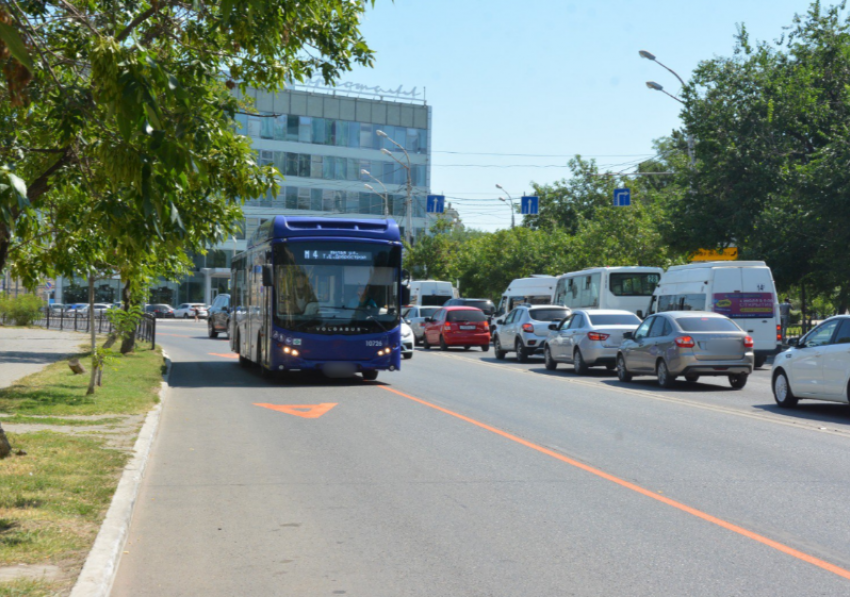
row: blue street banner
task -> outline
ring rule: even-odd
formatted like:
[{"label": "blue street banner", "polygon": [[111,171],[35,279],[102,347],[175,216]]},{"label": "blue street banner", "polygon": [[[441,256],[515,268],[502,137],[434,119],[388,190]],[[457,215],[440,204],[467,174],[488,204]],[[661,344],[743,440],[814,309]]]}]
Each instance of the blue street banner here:
[{"label": "blue street banner", "polygon": [[426,203],[426,213],[444,213],[445,207],[445,196],[441,195],[428,195]]},{"label": "blue street banner", "polygon": [[539,197],[535,196],[523,196],[521,199],[521,215],[539,215]]},{"label": "blue street banner", "polygon": [[613,197],[613,205],[616,207],[623,207],[630,206],[631,202],[631,193],[630,189],[626,188],[618,188],[614,190]]}]

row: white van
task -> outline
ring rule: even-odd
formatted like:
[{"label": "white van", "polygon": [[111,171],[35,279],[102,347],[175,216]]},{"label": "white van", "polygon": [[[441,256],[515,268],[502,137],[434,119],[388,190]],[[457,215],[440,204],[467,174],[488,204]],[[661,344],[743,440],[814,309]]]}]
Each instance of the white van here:
[{"label": "white van", "polygon": [[425,280],[419,281],[411,281],[409,285],[410,291],[410,305],[423,306],[441,306],[447,301],[452,298],[458,298],[459,294],[456,288],[449,282],[445,281]]},{"label": "white van", "polygon": [[546,275],[534,275],[528,278],[514,279],[503,293],[496,311],[497,316],[508,313],[516,306],[520,304],[540,304],[545,305],[552,304],[557,277]]},{"label": "white van", "polygon": [[755,366],[759,367],[764,364],[768,356],[776,353],[780,344],[778,302],[771,271],[765,263],[760,261],[722,262],[701,262],[671,267],[663,276],[654,293],[652,312],[680,310],[711,311],[724,315],[732,319],[754,339]]},{"label": "white van", "polygon": [[654,290],[662,277],[663,269],[658,267],[630,266],[621,267],[602,267],[590,268],[565,274],[558,278],[555,291],[554,304],[566,306],[572,309],[610,309],[630,311],[643,318],[648,313]]}]

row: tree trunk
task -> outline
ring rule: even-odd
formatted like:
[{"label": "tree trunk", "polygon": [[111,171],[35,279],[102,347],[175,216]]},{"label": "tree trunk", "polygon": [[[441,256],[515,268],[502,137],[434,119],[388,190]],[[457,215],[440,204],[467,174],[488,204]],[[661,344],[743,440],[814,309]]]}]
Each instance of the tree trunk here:
[{"label": "tree trunk", "polygon": [[[122,338],[122,342],[120,351],[121,355],[130,353],[135,350],[135,329],[132,333]],[[123,307],[125,311],[129,311],[131,305],[130,301],[131,299],[129,290],[129,286],[126,282],[122,291]]]},{"label": "tree trunk", "polygon": [[101,365],[97,353],[97,345],[95,325],[94,302],[94,294],[95,280],[94,276],[90,274],[88,280],[89,316],[89,321],[91,345],[92,357],[92,368],[90,380],[86,395],[91,395],[95,393],[95,389],[97,384],[98,374]]},{"label": "tree trunk", "polygon": [[6,436],[1,423],[0,426],[0,460],[6,458],[11,452],[11,446]]}]

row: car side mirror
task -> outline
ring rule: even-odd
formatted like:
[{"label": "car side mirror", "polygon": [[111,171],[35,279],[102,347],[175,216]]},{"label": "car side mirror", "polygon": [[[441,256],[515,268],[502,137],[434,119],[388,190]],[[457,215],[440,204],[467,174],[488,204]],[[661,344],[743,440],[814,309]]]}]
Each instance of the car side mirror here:
[{"label": "car side mirror", "polygon": [[502,325],[504,324],[504,319],[502,318],[500,318],[496,320],[496,322],[497,324]]},{"label": "car side mirror", "polygon": [[633,340],[634,338],[634,332],[628,331],[623,334],[623,339],[626,340]]},{"label": "car side mirror", "polygon": [[800,338],[791,338],[787,340],[787,344],[790,346],[794,347],[798,347],[800,346],[799,342]]},{"label": "car side mirror", "polygon": [[643,311],[641,310],[637,310],[636,314],[640,319],[644,319]]},{"label": "car side mirror", "polygon": [[273,286],[273,274],[272,265],[262,265],[262,282],[263,286],[268,287]]},{"label": "car side mirror", "polygon": [[427,323],[432,323],[434,322],[434,318],[432,317],[427,317],[423,320]]},{"label": "car side mirror", "polygon": [[548,327],[549,330],[556,331],[558,328],[558,324],[554,323],[550,323]]}]

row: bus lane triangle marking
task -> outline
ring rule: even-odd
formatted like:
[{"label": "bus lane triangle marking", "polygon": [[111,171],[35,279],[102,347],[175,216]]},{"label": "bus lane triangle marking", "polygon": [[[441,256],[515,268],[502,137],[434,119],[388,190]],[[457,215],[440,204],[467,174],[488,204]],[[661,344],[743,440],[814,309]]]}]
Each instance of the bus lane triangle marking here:
[{"label": "bus lane triangle marking", "polygon": [[316,405],[279,405],[263,403],[254,403],[255,406],[261,407],[280,412],[304,418],[314,419],[322,416],[339,403],[324,403]]}]

